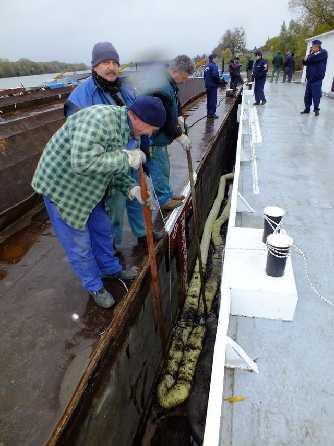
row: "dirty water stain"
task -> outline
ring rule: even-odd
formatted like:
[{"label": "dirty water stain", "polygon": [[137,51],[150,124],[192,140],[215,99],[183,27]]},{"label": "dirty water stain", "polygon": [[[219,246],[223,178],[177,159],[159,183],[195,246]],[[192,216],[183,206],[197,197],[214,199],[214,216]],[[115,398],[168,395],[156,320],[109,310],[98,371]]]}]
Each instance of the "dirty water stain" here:
[{"label": "dirty water stain", "polygon": [[0,261],[6,262],[8,264],[15,264],[19,262],[37,241],[39,237],[45,229],[47,227],[47,223],[42,223],[38,222],[14,234],[0,244]]}]

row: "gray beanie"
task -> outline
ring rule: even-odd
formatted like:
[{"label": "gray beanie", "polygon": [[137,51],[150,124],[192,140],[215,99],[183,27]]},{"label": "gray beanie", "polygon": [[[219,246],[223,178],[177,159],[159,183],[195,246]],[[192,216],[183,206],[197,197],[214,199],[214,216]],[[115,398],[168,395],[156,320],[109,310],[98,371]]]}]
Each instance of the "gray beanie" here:
[{"label": "gray beanie", "polygon": [[107,60],[112,60],[118,63],[119,65],[119,55],[115,48],[114,47],[110,42],[99,42],[94,45],[92,52],[92,62],[91,60],[92,67],[94,67],[100,63]]}]

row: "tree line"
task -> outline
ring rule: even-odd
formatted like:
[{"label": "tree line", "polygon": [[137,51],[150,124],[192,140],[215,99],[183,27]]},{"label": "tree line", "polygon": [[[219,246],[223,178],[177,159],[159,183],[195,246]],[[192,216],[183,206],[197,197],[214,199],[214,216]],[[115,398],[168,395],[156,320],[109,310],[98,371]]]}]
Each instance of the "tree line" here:
[{"label": "tree line", "polygon": [[87,65],[83,63],[72,64],[55,61],[47,62],[35,62],[28,59],[23,58],[16,61],[10,61],[6,59],[0,59],[0,78],[17,76],[36,75],[50,73],[55,73],[69,71],[77,71],[84,70],[88,69]]},{"label": "tree line", "polygon": [[[284,55],[288,51],[292,51],[295,55],[296,69],[302,69],[302,60],[305,55],[306,49],[306,39],[334,29],[334,0],[290,0],[289,5],[291,9],[297,13],[297,19],[291,21],[287,24],[283,21],[279,35],[267,39],[265,44],[251,50],[246,48],[246,35],[245,30],[241,27],[227,30],[213,50],[217,55],[220,61],[224,60],[225,64],[228,64],[233,56],[239,56],[242,64],[244,67],[248,57],[253,57],[254,50],[261,49],[266,59],[271,62],[274,55],[278,50]],[[203,58],[205,55],[198,55],[198,59]]]}]

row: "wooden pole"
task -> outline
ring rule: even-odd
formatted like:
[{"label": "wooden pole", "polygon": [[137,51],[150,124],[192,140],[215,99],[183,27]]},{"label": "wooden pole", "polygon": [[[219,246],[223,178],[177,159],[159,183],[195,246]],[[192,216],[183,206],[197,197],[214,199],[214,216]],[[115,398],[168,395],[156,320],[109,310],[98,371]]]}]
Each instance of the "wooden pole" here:
[{"label": "wooden pole", "polygon": [[[159,326],[161,345],[164,356],[165,354],[167,345],[165,325],[163,315],[161,303],[161,299],[160,286],[156,258],[154,250],[154,246],[153,227],[151,217],[151,211],[145,203],[143,206],[144,217],[146,229],[147,246],[148,250],[153,290],[155,310]],[[146,203],[149,196],[144,172],[142,166],[141,166],[139,170],[140,183],[142,200]]]}]

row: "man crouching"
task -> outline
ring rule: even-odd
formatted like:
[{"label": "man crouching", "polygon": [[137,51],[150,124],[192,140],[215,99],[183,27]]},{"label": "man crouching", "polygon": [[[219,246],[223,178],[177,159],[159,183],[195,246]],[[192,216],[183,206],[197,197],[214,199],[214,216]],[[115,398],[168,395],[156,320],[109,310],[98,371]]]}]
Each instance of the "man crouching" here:
[{"label": "man crouching", "polygon": [[123,271],[119,259],[114,255],[111,220],[106,209],[113,207],[109,198],[113,189],[117,189],[131,199],[136,199],[142,203],[140,188],[129,174],[129,166],[137,170],[146,160],[145,154],[139,150],[127,150],[127,145],[130,138],[137,138],[142,135],[151,135],[165,124],[166,118],[165,110],[160,99],[147,96],[138,97],[129,108],[104,105],[97,105],[82,110],[68,118],[64,125],[56,132],[45,147],[32,180],[32,186],[35,191],[43,195],[46,208],[58,239],[61,243],[76,275],[80,278],[83,286],[93,298],[96,304],[104,308],[111,308],[115,302],[113,297],[103,286],[102,277],[120,277],[126,279],[134,278],[127,270]]}]

